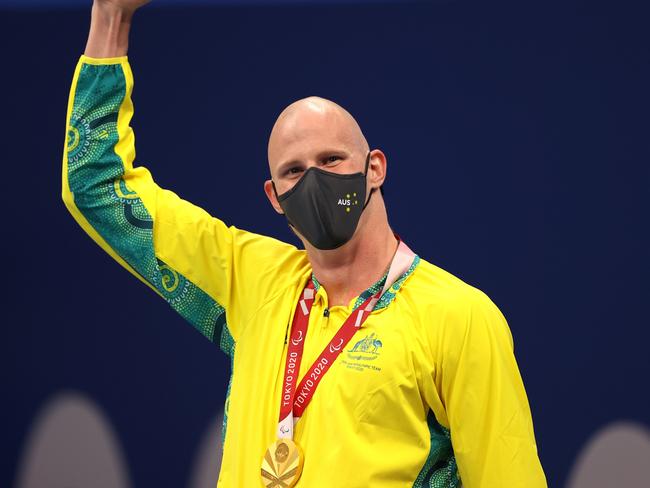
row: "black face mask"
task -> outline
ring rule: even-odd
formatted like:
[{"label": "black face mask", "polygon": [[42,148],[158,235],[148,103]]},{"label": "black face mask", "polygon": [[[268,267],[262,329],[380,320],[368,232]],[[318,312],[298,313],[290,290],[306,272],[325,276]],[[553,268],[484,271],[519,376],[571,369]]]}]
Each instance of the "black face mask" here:
[{"label": "black face mask", "polygon": [[330,250],[340,247],[351,239],[356,229],[362,213],[370,199],[373,189],[366,202],[366,176],[370,159],[370,153],[368,153],[364,173],[344,174],[337,174],[314,167],[308,169],[294,187],[281,195],[278,195],[273,184],[277,199],[289,223],[316,248],[323,250]]}]

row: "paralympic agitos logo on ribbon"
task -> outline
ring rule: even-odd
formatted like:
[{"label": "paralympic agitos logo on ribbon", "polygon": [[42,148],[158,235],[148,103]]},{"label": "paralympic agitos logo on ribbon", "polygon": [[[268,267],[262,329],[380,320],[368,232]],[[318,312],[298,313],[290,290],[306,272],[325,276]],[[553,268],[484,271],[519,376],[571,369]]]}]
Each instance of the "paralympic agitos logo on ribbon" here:
[{"label": "paralympic agitos logo on ribbon", "polygon": [[303,333],[302,331],[298,331],[298,336],[295,338],[291,339],[291,341],[294,346],[298,346],[303,339]]}]

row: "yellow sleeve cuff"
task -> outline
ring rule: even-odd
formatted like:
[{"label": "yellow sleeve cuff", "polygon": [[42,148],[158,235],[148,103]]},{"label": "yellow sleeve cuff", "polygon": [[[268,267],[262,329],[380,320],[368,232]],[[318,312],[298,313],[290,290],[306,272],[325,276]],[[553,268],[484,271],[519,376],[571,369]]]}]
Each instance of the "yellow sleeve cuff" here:
[{"label": "yellow sleeve cuff", "polygon": [[128,56],[123,56],[107,58],[95,58],[84,55],[81,55],[80,62],[93,65],[103,65],[120,64],[128,62]]}]

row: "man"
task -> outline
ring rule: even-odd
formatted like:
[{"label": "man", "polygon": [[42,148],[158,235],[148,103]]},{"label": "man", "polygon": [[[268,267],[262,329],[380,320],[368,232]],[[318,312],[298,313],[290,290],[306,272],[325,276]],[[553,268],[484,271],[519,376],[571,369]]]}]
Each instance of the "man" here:
[{"label": "man", "polygon": [[304,250],[229,226],[156,184],[145,167],[133,167],[134,139],[129,123],[133,110],[130,95],[134,80],[126,57],[132,13],[146,0],[95,0],[88,43],[74,74],[67,115],[68,136],[63,161],[63,199],[84,230],[123,266],[158,293],[210,340],[217,341],[233,361],[226,411],[224,450],[219,486],[383,487],[505,487],[538,488],[547,486],[536,447],[529,405],[513,352],[513,342],[507,323],[495,305],[481,292],[415,255],[390,229],[380,188],[386,176],[386,156],[378,149],[371,150],[352,116],[334,103],[313,96],[290,105],[279,117],[269,139],[268,154],[271,179],[263,186],[273,208],[284,215],[304,245]]}]

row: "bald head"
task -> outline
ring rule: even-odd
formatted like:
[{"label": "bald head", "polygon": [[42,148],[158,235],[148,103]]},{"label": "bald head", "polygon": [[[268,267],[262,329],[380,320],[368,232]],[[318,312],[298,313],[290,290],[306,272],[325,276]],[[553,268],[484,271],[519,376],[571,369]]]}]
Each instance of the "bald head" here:
[{"label": "bald head", "polygon": [[[294,102],[282,111],[274,125],[268,142],[268,156],[271,179],[265,181],[264,190],[270,202],[278,213],[283,213],[277,197],[292,189],[301,178],[304,172],[314,167],[338,174],[352,174],[366,171],[366,193],[370,194],[372,189],[380,188],[386,176],[386,157],[380,149],[369,150],[369,146],[358,124],[351,114],[336,103],[320,97],[309,97]],[[382,197],[378,194],[363,215],[373,214],[376,207],[381,215],[386,218]]]},{"label": "bald head", "polygon": [[309,97],[294,102],[282,111],[275,123],[270,136],[268,146],[268,159],[272,177],[275,178],[277,170],[282,168],[286,163],[297,162],[305,163],[311,158],[327,152],[345,152],[347,157],[365,157],[369,150],[368,144],[358,124],[351,114],[339,105],[329,100],[318,97]]}]

